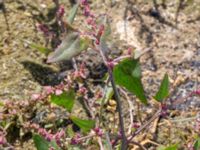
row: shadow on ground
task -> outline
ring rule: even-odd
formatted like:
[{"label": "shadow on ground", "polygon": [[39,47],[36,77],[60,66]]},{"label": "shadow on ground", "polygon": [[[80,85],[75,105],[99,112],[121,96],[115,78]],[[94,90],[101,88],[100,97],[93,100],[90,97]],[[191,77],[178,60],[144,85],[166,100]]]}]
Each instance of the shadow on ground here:
[{"label": "shadow on ground", "polygon": [[43,86],[51,85],[52,86],[59,84],[62,80],[63,79],[59,76],[59,72],[56,71],[49,67],[43,66],[37,63],[30,61],[22,61],[21,63],[24,67],[26,69],[30,72],[35,81],[36,81]]}]

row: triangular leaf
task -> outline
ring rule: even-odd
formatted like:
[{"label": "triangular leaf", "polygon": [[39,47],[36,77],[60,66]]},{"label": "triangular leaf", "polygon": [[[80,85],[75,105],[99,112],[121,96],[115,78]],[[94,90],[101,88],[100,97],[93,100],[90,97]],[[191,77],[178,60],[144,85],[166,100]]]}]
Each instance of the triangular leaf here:
[{"label": "triangular leaf", "polygon": [[80,37],[79,33],[77,32],[72,32],[67,35],[67,36],[53,53],[48,56],[48,58],[47,62],[51,63],[54,62],[58,62],[72,59],[72,58],[81,53],[81,51],[86,49],[89,45],[90,41],[88,37]]},{"label": "triangular leaf", "polygon": [[73,90],[71,90],[67,92],[63,92],[63,93],[59,95],[54,95],[56,94],[51,95],[51,102],[58,105],[59,106],[61,106],[65,108],[66,108],[70,113],[72,109],[74,104],[75,98],[75,94]]},{"label": "triangular leaf", "polygon": [[75,4],[77,5],[74,5],[72,9],[70,11],[69,15],[67,19],[67,22],[70,24],[72,24],[74,20],[78,10],[79,4]]},{"label": "triangular leaf", "polygon": [[168,76],[166,73],[162,81],[159,89],[155,97],[154,97],[157,101],[161,102],[168,96],[169,92],[169,81]]},{"label": "triangular leaf", "polygon": [[147,102],[147,100],[145,96],[143,86],[141,80],[141,71],[139,63],[139,61],[134,59],[126,59],[124,60],[114,67],[114,69],[113,73],[116,84],[117,84],[124,87],[129,91],[136,95],[140,100],[142,102],[146,104]]},{"label": "triangular leaf", "polygon": [[81,130],[85,133],[89,132],[91,129],[95,127],[95,121],[93,120],[84,120],[74,116],[71,116],[70,118],[74,124],[75,124],[79,127],[80,127]]},{"label": "triangular leaf", "polygon": [[38,150],[49,150],[50,146],[49,147],[49,142],[39,135],[37,134],[36,133],[33,137],[34,143],[37,149]]}]

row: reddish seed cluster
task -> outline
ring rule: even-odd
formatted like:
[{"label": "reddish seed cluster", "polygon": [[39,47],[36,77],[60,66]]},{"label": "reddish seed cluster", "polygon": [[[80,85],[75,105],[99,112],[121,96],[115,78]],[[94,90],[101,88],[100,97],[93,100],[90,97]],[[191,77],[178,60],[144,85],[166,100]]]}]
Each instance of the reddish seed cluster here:
[{"label": "reddish seed cluster", "polygon": [[59,95],[63,93],[63,91],[67,91],[70,87],[70,84],[66,84],[62,83],[58,85],[53,87],[51,86],[46,86],[44,87],[44,91],[42,93],[38,94],[32,94],[31,99],[36,101],[38,100],[42,100],[49,96],[51,94]]},{"label": "reddish seed cluster", "polygon": [[78,92],[82,95],[86,95],[88,91],[83,85],[82,87],[80,87]]},{"label": "reddish seed cluster", "polygon": [[104,28],[104,25],[100,25],[97,35],[97,37],[101,37],[102,33],[103,34],[105,26]]},{"label": "reddish seed cluster", "polygon": [[107,61],[107,66],[112,69],[113,69],[115,65],[113,61],[109,61],[108,63]]},{"label": "reddish seed cluster", "polygon": [[71,140],[71,144],[74,145],[78,144],[80,142],[79,139],[81,137],[80,134],[76,134]]},{"label": "reddish seed cluster", "polygon": [[161,107],[161,115],[162,117],[166,117],[168,114],[168,109],[166,104],[162,104]]},{"label": "reddish seed cluster", "polygon": [[101,138],[103,134],[103,130],[98,127],[97,126],[94,130],[94,131],[98,137],[99,135]]},{"label": "reddish seed cluster", "polygon": [[39,24],[38,26],[37,24],[37,28],[42,32],[44,32],[42,33],[46,36],[49,36],[50,34],[49,30],[47,25],[43,24]]},{"label": "reddish seed cluster", "polygon": [[0,132],[0,145],[3,145],[7,143],[5,136],[6,135],[2,132]]},{"label": "reddish seed cluster", "polygon": [[86,73],[85,72],[86,68],[85,70],[85,65],[86,64],[82,63],[79,68],[79,69],[74,72],[73,75],[74,79],[79,78],[86,79]]},{"label": "reddish seed cluster", "polygon": [[91,13],[89,5],[87,0],[81,0],[81,4],[83,5],[84,9],[84,15],[87,17],[91,16]]},{"label": "reddish seed cluster", "polygon": [[60,19],[64,16],[65,12],[64,6],[62,5],[61,5],[58,10],[57,13],[57,17]]},{"label": "reddish seed cluster", "polygon": [[194,90],[193,94],[198,95],[200,95],[200,89],[199,89],[195,91]]},{"label": "reddish seed cluster", "polygon": [[132,55],[132,51],[133,52],[131,47],[129,47],[127,51],[128,55]]},{"label": "reddish seed cluster", "polygon": [[84,5],[88,5],[88,0],[81,0],[81,4]]},{"label": "reddish seed cluster", "polygon": [[137,122],[133,122],[132,127],[132,128],[136,129],[140,127],[140,124]]},{"label": "reddish seed cluster", "polygon": [[92,30],[94,30],[94,32],[97,28],[96,22],[93,17],[89,17],[89,19],[88,17],[86,21],[89,26],[91,26]]},{"label": "reddish seed cluster", "polygon": [[65,137],[65,131],[63,130],[61,130],[57,132],[54,134],[53,134],[49,132],[45,129],[40,127],[38,124],[32,123],[33,124],[28,123],[23,126],[28,129],[32,129],[40,135],[44,137],[46,140],[50,141],[55,140],[57,144],[61,145],[59,144],[61,144],[61,139]]}]

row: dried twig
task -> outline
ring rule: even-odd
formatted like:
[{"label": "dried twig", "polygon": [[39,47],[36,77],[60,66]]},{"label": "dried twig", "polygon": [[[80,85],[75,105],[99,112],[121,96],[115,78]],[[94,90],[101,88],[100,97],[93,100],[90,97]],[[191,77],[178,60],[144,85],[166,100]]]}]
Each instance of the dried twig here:
[{"label": "dried twig", "polygon": [[159,117],[162,110],[160,109],[153,115],[154,116],[150,119],[143,125],[137,130],[136,129],[136,133],[135,131],[128,139],[128,143],[129,142],[137,135],[148,126],[149,126],[151,122],[152,122],[158,117]]},{"label": "dried twig", "polygon": [[133,105],[130,99],[127,94],[124,90],[125,89],[120,88],[121,92],[124,94],[129,105],[129,109],[130,119],[130,124],[128,129],[128,133],[129,135],[132,131],[133,119],[133,109],[134,111]]}]

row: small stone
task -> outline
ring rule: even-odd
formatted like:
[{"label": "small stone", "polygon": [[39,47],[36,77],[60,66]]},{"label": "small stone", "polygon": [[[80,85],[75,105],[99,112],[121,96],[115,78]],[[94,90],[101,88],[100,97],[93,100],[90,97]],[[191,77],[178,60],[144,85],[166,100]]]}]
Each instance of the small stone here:
[{"label": "small stone", "polygon": [[106,109],[109,111],[114,113],[116,109],[116,107],[112,107],[108,105]]},{"label": "small stone", "polygon": [[116,106],[116,101],[111,99],[110,101],[109,99],[109,105],[112,106]]}]

